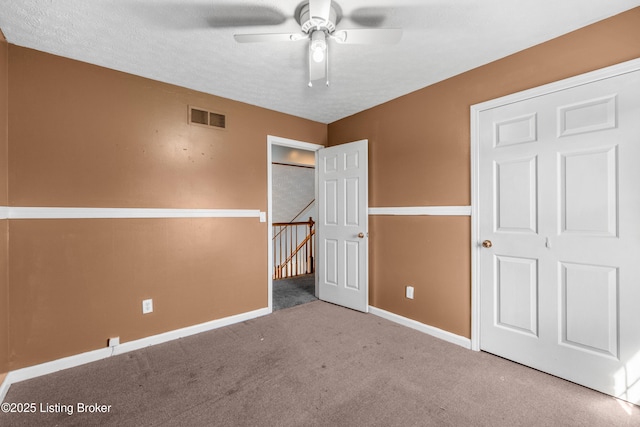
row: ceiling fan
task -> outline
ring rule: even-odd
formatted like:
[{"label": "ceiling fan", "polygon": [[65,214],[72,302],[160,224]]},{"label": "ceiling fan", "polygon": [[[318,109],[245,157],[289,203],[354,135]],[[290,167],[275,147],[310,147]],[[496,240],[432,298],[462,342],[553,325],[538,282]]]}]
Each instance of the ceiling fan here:
[{"label": "ceiling fan", "polygon": [[328,42],[332,40],[341,44],[391,44],[399,42],[402,35],[402,29],[361,28],[357,29],[336,30],[336,26],[343,17],[339,6],[330,0],[309,0],[302,3],[296,10],[295,17],[301,28],[301,32],[291,33],[243,34],[234,35],[235,40],[240,43],[290,41],[308,40],[309,87],[313,86],[313,81],[325,79],[327,87],[329,85],[328,70]]}]

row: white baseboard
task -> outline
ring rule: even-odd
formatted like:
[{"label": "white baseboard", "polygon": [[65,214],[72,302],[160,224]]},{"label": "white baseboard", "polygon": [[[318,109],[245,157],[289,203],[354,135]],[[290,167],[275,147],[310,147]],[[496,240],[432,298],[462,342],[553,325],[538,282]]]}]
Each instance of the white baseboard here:
[{"label": "white baseboard", "polygon": [[471,339],[451,333],[443,330],[405,317],[371,306],[369,306],[369,312],[373,314],[391,321],[411,328],[435,337],[443,340],[463,347],[467,349],[471,349]]},{"label": "white baseboard", "polygon": [[0,403],[4,402],[4,399],[9,389],[10,385],[10,379],[8,374],[4,379],[2,383],[0,383]]},{"label": "white baseboard", "polygon": [[104,348],[87,352],[24,368],[9,372],[0,386],[0,403],[3,402],[9,389],[12,384],[92,362],[158,344],[193,335],[270,314],[271,310],[266,308],[256,310],[183,328],[121,344],[111,348]]}]

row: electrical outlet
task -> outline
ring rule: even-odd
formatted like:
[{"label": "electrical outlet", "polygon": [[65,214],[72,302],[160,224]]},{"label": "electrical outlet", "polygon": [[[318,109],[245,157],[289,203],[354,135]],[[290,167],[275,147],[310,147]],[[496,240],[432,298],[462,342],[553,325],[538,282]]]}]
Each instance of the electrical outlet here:
[{"label": "electrical outlet", "polygon": [[414,299],[414,287],[412,286],[406,286],[406,298],[410,299]]},{"label": "electrical outlet", "polygon": [[147,314],[153,312],[153,303],[152,299],[147,299],[142,301],[142,310],[143,314]]},{"label": "electrical outlet", "polygon": [[120,344],[119,337],[113,337],[108,339],[108,347],[115,347],[119,345]]}]

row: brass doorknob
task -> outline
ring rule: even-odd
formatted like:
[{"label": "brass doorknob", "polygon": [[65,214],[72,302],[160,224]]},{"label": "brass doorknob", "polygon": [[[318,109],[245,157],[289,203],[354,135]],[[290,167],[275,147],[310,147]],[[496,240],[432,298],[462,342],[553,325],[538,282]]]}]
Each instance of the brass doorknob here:
[{"label": "brass doorknob", "polygon": [[486,240],[482,242],[482,246],[485,248],[491,248],[492,246],[492,242],[490,240]]},{"label": "brass doorknob", "polygon": [[366,235],[362,232],[361,231],[358,235],[358,238],[364,238],[365,236]]}]

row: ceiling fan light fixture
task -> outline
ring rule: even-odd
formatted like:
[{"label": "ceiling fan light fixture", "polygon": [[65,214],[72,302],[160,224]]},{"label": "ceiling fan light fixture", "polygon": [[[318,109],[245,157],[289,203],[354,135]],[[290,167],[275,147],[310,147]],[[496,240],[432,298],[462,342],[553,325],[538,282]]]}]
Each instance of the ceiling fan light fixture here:
[{"label": "ceiling fan light fixture", "polygon": [[324,59],[325,55],[323,50],[321,49],[317,49],[313,51],[312,56],[313,60],[317,63],[321,63]]},{"label": "ceiling fan light fixture", "polygon": [[324,31],[314,31],[311,36],[310,50],[311,50],[313,60],[317,63],[324,61],[327,48],[326,35]]}]

